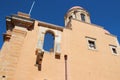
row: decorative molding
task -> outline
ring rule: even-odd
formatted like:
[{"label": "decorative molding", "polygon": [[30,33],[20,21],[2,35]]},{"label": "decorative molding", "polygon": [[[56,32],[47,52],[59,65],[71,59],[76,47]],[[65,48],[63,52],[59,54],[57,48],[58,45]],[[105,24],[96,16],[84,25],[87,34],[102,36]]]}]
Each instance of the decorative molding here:
[{"label": "decorative molding", "polygon": [[28,29],[29,30],[35,29],[34,28],[34,23],[22,21],[20,20],[12,19],[12,23],[17,26],[24,27]]},{"label": "decorative molding", "polygon": [[86,36],[84,37],[87,38],[90,40],[97,40],[97,39],[92,37]]},{"label": "decorative molding", "polygon": [[63,31],[64,27],[52,24],[40,21],[37,22],[39,22],[38,25],[39,26],[43,26],[49,28],[58,30]]},{"label": "decorative molding", "polygon": [[6,24],[7,22],[6,26],[7,24],[7,29],[11,28],[11,26],[13,30],[14,26],[17,26],[24,27],[29,30],[35,29],[34,28],[34,26],[35,20],[31,19],[32,18],[27,18],[22,16],[16,15],[11,15],[13,16],[6,17]]}]

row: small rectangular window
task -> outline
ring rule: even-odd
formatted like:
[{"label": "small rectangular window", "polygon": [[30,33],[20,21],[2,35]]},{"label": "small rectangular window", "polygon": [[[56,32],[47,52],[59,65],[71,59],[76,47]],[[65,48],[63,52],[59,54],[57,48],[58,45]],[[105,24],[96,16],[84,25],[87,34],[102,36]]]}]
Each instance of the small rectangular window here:
[{"label": "small rectangular window", "polygon": [[109,45],[113,54],[117,54],[117,46],[111,45]]},{"label": "small rectangular window", "polygon": [[88,40],[89,46],[89,48],[94,49],[96,49],[95,42],[96,41]]},{"label": "small rectangular window", "polygon": [[87,38],[88,48],[94,50],[96,49],[96,39],[95,38],[85,37]]},{"label": "small rectangular window", "polygon": [[83,14],[81,14],[81,20],[85,22],[85,15]]},{"label": "small rectangular window", "polygon": [[117,54],[117,52],[115,48],[112,48],[113,53]]}]

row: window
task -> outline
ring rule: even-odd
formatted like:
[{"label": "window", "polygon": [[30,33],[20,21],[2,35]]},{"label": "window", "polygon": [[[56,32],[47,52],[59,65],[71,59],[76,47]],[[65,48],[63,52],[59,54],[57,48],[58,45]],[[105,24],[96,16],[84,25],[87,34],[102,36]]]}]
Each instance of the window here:
[{"label": "window", "polygon": [[96,50],[96,39],[95,38],[85,37],[87,38],[88,48],[94,50]]},{"label": "window", "polygon": [[112,48],[113,53],[117,54],[117,52],[115,48]]},{"label": "window", "polygon": [[44,44],[43,48],[45,51],[54,52],[54,41],[55,37],[52,31],[47,31],[44,38]]},{"label": "window", "polygon": [[70,20],[74,17],[70,16],[69,19]]},{"label": "window", "polygon": [[83,14],[81,14],[81,20],[85,22],[85,15]]},{"label": "window", "polygon": [[113,54],[117,54],[117,48],[116,50],[117,47],[113,45],[110,45],[111,50]]},{"label": "window", "polygon": [[88,40],[90,50],[91,49],[96,49],[95,42],[96,41]]}]

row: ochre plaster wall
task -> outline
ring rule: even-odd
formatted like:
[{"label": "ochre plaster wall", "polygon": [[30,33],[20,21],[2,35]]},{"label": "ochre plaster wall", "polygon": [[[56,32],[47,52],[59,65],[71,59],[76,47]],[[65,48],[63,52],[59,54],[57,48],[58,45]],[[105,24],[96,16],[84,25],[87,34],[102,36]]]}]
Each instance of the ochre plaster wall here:
[{"label": "ochre plaster wall", "polygon": [[[36,61],[36,57],[35,53],[37,45],[39,31],[38,22],[36,21],[35,20],[34,29],[30,31],[25,31],[26,35],[25,34],[24,39],[22,36],[22,41],[20,44],[16,44],[14,45],[18,45],[19,49],[15,50],[16,49],[12,49],[9,51],[18,51],[18,53],[14,52],[15,53],[19,55],[18,59],[16,62],[16,67],[14,67],[14,71],[12,77],[9,75],[10,71],[5,75],[8,76],[7,80],[65,80],[67,77],[67,80],[120,80],[120,56],[112,54],[111,50],[110,49],[109,44],[116,45],[117,47],[116,39],[117,38],[111,35],[106,35],[104,29],[95,25],[93,25],[86,23],[81,22],[76,20],[73,20],[71,21],[72,29],[66,29],[65,27],[62,33],[61,46],[61,52],[60,59],[56,59],[54,53],[49,53],[45,51],[43,57],[41,71],[38,71],[36,64],[35,66]],[[88,37],[95,38],[96,40],[96,50],[92,50],[88,49],[88,46],[86,36]],[[7,43],[5,42],[1,52],[2,55],[5,52],[6,48],[5,48],[8,43],[12,45],[13,45],[12,41],[11,41]],[[65,61],[64,57],[65,53],[68,57],[68,60],[67,58],[66,62],[67,65],[65,69]],[[11,37],[11,40],[15,39]],[[1,72],[0,74],[3,75]],[[13,53],[8,53],[11,54]],[[8,61],[9,63],[9,58]],[[66,71],[67,69],[67,73]]]},{"label": "ochre plaster wall", "polygon": [[[68,54],[68,80],[119,80],[120,78],[120,68],[120,56],[112,54],[111,50],[110,49],[109,44],[111,44],[117,46],[116,39],[117,38],[111,35],[106,35],[104,29],[95,25],[87,24],[79,21],[73,20],[72,20],[71,24],[72,30],[64,29],[64,31],[62,37],[63,37],[62,42],[62,53]],[[88,37],[95,38],[96,40],[96,45],[97,49],[96,50],[92,50],[88,49],[88,46],[86,36]],[[118,53],[119,55],[119,52]]]}]

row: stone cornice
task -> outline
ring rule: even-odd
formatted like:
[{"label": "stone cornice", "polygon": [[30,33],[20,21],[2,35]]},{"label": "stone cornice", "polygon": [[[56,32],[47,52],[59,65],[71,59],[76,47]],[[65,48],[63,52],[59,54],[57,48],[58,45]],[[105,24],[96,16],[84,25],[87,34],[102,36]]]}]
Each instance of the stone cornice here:
[{"label": "stone cornice", "polygon": [[32,30],[34,27],[34,22],[37,21],[38,21],[38,26],[42,26],[54,29],[61,31],[63,31],[64,28],[61,26],[56,25],[44,22],[40,21],[30,18],[17,15],[13,14],[15,15],[7,16],[6,19],[7,31],[8,29],[12,29],[15,27],[13,26],[18,26],[27,28],[28,30]]},{"label": "stone cornice", "polygon": [[33,23],[33,21],[36,21],[34,19],[30,18],[28,18],[20,16],[14,14],[10,17],[12,17],[12,19],[16,19],[29,22]]},{"label": "stone cornice", "polygon": [[38,26],[42,26],[54,29],[58,30],[63,31],[64,27],[52,24],[40,21],[37,22],[39,22],[38,25]]},{"label": "stone cornice", "polygon": [[11,27],[15,28],[14,27],[14,26],[18,26],[27,28],[28,30],[32,30],[34,27],[34,21],[36,20],[29,18],[27,18],[15,15],[10,16],[6,17],[7,30]]}]

